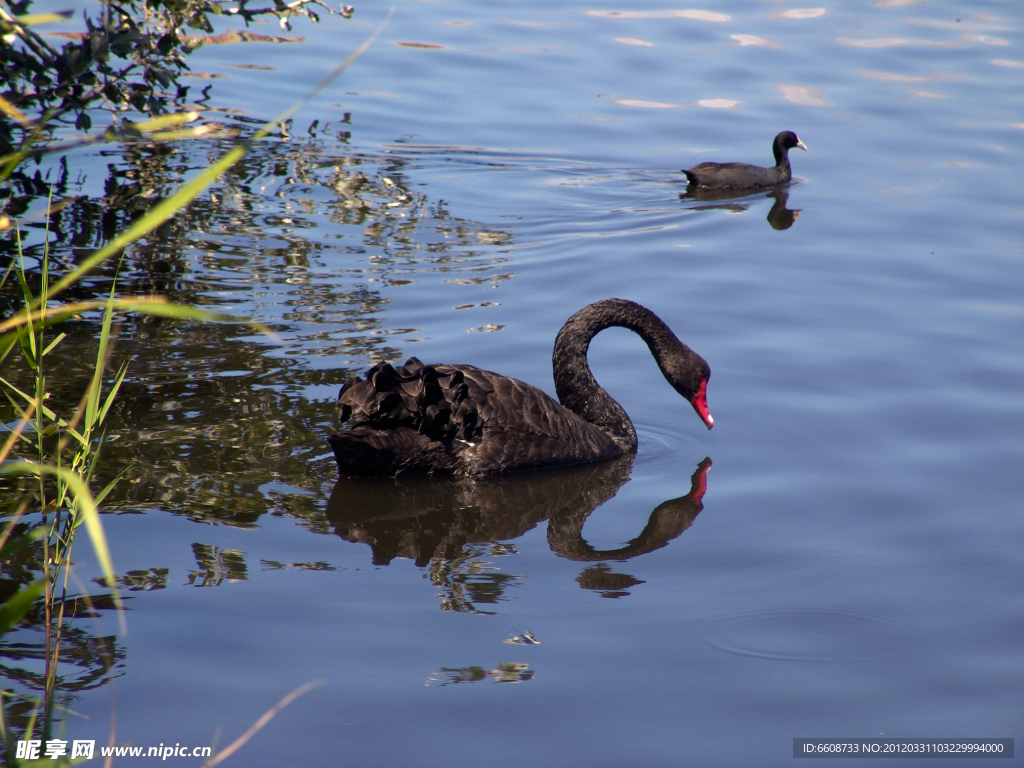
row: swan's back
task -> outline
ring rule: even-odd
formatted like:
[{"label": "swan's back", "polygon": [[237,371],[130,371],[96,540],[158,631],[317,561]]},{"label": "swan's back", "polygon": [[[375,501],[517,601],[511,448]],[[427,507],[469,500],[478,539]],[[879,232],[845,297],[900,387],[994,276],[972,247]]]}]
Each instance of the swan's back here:
[{"label": "swan's back", "polygon": [[612,439],[535,387],[513,378],[465,365],[425,365],[413,358],[397,368],[383,362],[368,371],[364,380],[353,380],[343,387],[339,396],[340,418],[351,425],[329,439],[343,475],[391,475],[413,473],[447,473],[459,475],[483,475],[594,461],[622,453]]}]

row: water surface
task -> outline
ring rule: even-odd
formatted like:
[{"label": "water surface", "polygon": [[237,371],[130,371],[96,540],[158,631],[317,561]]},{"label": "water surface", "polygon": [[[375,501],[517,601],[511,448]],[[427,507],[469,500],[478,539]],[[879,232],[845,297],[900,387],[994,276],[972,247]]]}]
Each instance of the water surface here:
[{"label": "water surface", "polygon": [[[1022,378],[1024,218],[1020,209],[1022,14],[1015,3],[839,3],[735,2],[607,8],[571,2],[496,5],[401,3],[380,41],[291,124],[287,137],[265,142],[165,231],[130,250],[122,283],[267,322],[280,344],[239,325],[196,326],[128,318],[116,353],[132,362],[109,453],[112,468],[130,467],[104,518],[131,608],[108,684],[76,693],[69,737],[105,740],[115,711],[117,740],[142,745],[228,743],[288,691],[315,678],[327,683],[288,706],[233,761],[253,765],[789,765],[793,737],[1022,737]],[[641,447],[634,460],[492,481],[337,481],[325,437],[334,426],[337,387],[379,359],[470,363],[531,382],[551,393],[550,347],[565,318],[587,303],[614,295],[648,305],[711,364],[711,433],[665,382],[640,339],[621,329],[603,332],[590,348],[594,373],[637,423]],[[192,58],[194,71],[214,73],[214,103],[269,119],[354,48],[383,15],[360,6],[354,19],[301,28],[305,44],[207,46]],[[86,195],[53,236],[55,257],[68,263],[130,218],[132,208],[212,162],[226,142],[175,149],[114,148],[75,157],[62,194]],[[795,181],[787,190],[724,200],[689,199],[680,169],[709,159],[768,163],[774,134],[794,129],[811,150],[792,153]],[[70,370],[88,357],[95,321],[72,324]],[[114,635],[117,622],[105,615],[93,634]],[[71,380],[53,396],[76,402]],[[78,574],[94,576],[83,547]]]}]

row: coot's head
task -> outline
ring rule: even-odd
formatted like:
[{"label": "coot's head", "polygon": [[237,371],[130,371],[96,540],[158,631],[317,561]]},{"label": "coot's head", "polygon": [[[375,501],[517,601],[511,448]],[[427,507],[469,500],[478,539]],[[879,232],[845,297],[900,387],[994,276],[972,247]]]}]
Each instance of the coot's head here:
[{"label": "coot's head", "polygon": [[800,148],[806,151],[807,148],[795,133],[791,131],[783,131],[776,136],[775,141],[775,146],[787,150],[793,148]]}]

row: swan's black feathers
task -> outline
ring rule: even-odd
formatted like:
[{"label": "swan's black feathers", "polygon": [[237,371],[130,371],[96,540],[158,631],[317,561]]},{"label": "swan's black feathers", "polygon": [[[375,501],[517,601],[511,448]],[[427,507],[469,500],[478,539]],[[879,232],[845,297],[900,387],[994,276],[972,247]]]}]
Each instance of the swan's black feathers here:
[{"label": "swan's black feathers", "polygon": [[432,440],[446,442],[456,439],[472,442],[480,437],[483,423],[477,411],[478,398],[471,397],[463,372],[449,367],[444,372],[433,366],[425,366],[414,357],[404,365],[397,368],[383,362],[368,371],[364,380],[354,380],[345,385],[339,394],[340,418],[343,422],[351,419],[354,425],[363,425],[379,430],[407,428]]},{"label": "swan's black feathers", "polygon": [[622,452],[608,438],[535,387],[515,379],[466,365],[425,365],[414,357],[398,368],[384,362],[369,370],[364,379],[347,382],[339,394],[339,418],[352,425],[329,438],[343,475],[387,475],[434,472],[469,475],[519,471],[541,467],[596,461]]},{"label": "swan's black feathers", "polygon": [[414,357],[398,368],[383,362],[341,388],[338,404],[343,429],[329,438],[342,475],[391,476],[421,472],[476,476],[592,462],[635,451],[637,434],[625,411],[595,381],[585,358],[591,338],[605,328],[616,326],[629,328],[644,338],[668,382],[693,405],[710,430],[712,424],[704,392],[711,371],[703,359],[683,344],[653,312],[633,302],[610,298],[587,306],[568,319],[556,339],[551,361],[559,403],[539,389],[516,379],[465,365],[425,365]]}]

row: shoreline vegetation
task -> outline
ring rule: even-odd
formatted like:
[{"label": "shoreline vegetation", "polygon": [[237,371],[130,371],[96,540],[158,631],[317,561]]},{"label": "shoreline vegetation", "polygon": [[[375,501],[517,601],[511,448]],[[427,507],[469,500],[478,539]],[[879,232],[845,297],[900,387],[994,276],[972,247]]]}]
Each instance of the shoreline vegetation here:
[{"label": "shoreline vegetation", "polygon": [[[57,128],[71,124],[79,131],[88,131],[93,126],[90,111],[99,107],[116,118],[129,111],[152,117],[180,108],[189,96],[190,86],[180,86],[178,79],[189,72],[187,56],[205,42],[225,42],[214,37],[213,17],[240,17],[246,25],[265,17],[275,17],[283,30],[291,30],[291,18],[302,15],[317,23],[320,19],[314,8],[349,19],[355,11],[348,5],[335,12],[321,0],[300,0],[252,9],[245,0],[222,4],[208,0],[185,0],[181,2],[129,0],[104,4],[98,16],[83,12],[84,32],[57,33],[68,41],[58,49],[36,30],[41,26],[70,19],[72,12],[29,14],[32,0],[0,0],[0,66],[4,74],[5,85],[0,106],[7,120],[0,121],[0,156],[23,152],[51,140]],[[252,33],[238,33],[239,40],[252,39]],[[189,30],[202,31],[205,35],[189,34]]]},{"label": "shoreline vegetation", "polygon": [[[388,20],[305,96],[246,139],[236,141],[218,160],[137,217],[128,227],[60,275],[45,244],[37,267],[30,267],[22,247],[23,210],[11,210],[10,182],[17,180],[22,164],[45,153],[62,153],[97,142],[174,143],[185,139],[234,137],[236,133],[215,122],[189,127],[199,116],[195,110],[179,110],[190,89],[177,86],[177,78],[187,71],[186,56],[200,44],[185,28],[214,33],[210,16],[238,15],[248,23],[257,16],[274,15],[284,30],[298,14],[319,21],[314,6],[351,18],[350,5],[335,12],[318,0],[304,0],[251,10],[243,0],[230,7],[206,1],[105,4],[102,19],[85,18],[87,30],[56,50],[34,30],[40,25],[66,19],[69,14],[27,14],[31,0],[0,0],[0,61],[7,85],[0,98],[0,184],[9,186],[0,202],[0,230],[13,241],[13,257],[0,268],[0,283],[19,295],[17,306],[3,308],[0,323],[0,402],[14,419],[0,423],[0,476],[17,491],[0,505],[0,637],[20,629],[43,635],[25,657],[43,662],[8,671],[0,695],[0,749],[5,766],[18,766],[17,741],[63,739],[69,697],[116,677],[125,657],[115,639],[81,627],[82,619],[98,619],[102,610],[116,610],[122,634],[127,630],[119,585],[99,513],[101,504],[128,468],[116,466],[113,479],[96,491],[94,479],[103,457],[107,417],[129,372],[128,361],[116,361],[117,315],[128,313],[195,322],[248,322],[169,300],[163,296],[123,294],[116,277],[128,247],[151,234],[185,208],[246,154],[251,145],[268,137],[370,47]],[[61,326],[80,316],[102,317],[90,379],[72,412],[61,414],[50,408],[49,395],[64,371],[52,357],[68,334]],[[106,594],[91,596],[71,567],[75,535],[84,524],[101,571]],[[240,747],[290,701],[320,683],[314,681],[290,693],[240,737],[206,761],[215,765]],[[81,299],[74,288],[103,264],[114,274],[106,299]],[[101,133],[63,138],[70,127],[89,132],[97,108],[110,112],[113,124]],[[50,185],[43,227],[67,204],[54,200]],[[51,764],[68,766],[78,761],[64,754]],[[255,322],[247,325],[274,339],[272,330]],[[146,119],[132,123],[125,113],[141,113]]]}]

